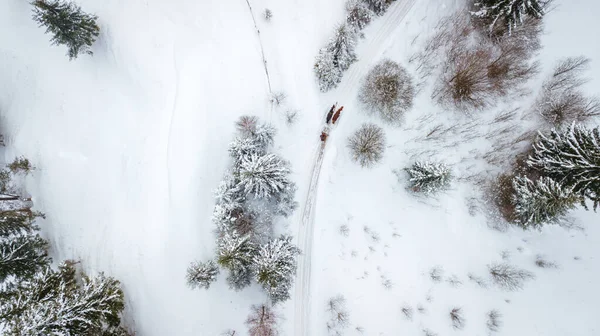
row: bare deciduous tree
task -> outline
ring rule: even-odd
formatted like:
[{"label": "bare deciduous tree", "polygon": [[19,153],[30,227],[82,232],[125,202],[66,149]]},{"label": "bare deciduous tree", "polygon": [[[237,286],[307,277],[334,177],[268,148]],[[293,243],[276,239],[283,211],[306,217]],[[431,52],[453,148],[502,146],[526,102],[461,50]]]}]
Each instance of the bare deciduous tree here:
[{"label": "bare deciduous tree", "polygon": [[246,321],[246,325],[248,326],[248,332],[249,336],[274,336],[279,335],[277,328],[278,316],[271,308],[264,304],[260,305],[253,305],[251,308],[251,312],[249,316]]},{"label": "bare deciduous tree", "polygon": [[415,90],[412,79],[406,70],[397,63],[386,59],[374,66],[367,75],[361,87],[359,94],[359,99],[365,106],[369,112],[378,114],[387,122],[396,124],[400,122],[404,112],[408,110],[412,107],[415,94]]},{"label": "bare deciduous tree", "polygon": [[363,167],[368,167],[372,166],[382,159],[385,148],[385,135],[383,129],[375,124],[365,123],[348,139],[348,146],[351,152],[353,160],[359,163]]},{"label": "bare deciduous tree", "polygon": [[349,318],[349,313],[346,307],[346,300],[342,295],[338,295],[328,300],[327,305],[327,310],[330,314],[330,319],[327,323],[327,328],[330,334],[335,335],[341,335],[343,330],[348,327],[350,323]]}]

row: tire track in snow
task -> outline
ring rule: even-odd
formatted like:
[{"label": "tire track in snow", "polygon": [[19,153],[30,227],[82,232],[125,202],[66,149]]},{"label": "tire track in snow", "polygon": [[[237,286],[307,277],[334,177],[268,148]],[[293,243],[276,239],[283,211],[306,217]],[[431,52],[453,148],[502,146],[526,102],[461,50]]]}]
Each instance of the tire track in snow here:
[{"label": "tire track in snow", "polygon": [[[311,264],[314,229],[314,212],[319,178],[324,156],[325,142],[321,142],[318,153],[313,165],[310,182],[302,214],[298,237],[298,247],[304,252],[298,259],[298,271],[296,276],[295,295],[295,317],[294,336],[310,336],[310,296]],[[344,76],[341,86],[334,93],[339,97],[338,101],[348,99],[358,84],[357,80],[363,77],[368,72],[370,63],[385,50],[386,44],[416,2],[416,0],[400,0],[392,4],[385,15],[377,23],[379,28],[363,47],[366,51]]]}]

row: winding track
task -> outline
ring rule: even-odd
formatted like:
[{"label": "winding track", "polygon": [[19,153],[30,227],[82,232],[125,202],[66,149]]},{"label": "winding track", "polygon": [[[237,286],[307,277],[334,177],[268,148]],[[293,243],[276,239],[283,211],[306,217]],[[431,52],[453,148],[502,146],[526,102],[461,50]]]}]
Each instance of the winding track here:
[{"label": "winding track", "polygon": [[[295,317],[294,336],[308,336],[313,335],[310,331],[310,311],[311,305],[310,298],[311,263],[314,228],[315,222],[314,218],[318,181],[324,156],[326,142],[320,142],[318,147],[311,174],[311,178],[303,209],[298,236],[298,247],[304,252],[298,259],[298,271],[296,276],[295,295]],[[371,38],[367,37],[366,44],[360,47],[367,51],[353,64],[345,75],[340,86],[336,90],[336,96],[340,97],[340,102],[351,95],[358,82],[367,72],[373,60],[384,51],[395,30],[399,28],[402,21],[416,2],[416,0],[399,0],[390,6],[387,13],[381,18],[371,24],[377,27]]]}]

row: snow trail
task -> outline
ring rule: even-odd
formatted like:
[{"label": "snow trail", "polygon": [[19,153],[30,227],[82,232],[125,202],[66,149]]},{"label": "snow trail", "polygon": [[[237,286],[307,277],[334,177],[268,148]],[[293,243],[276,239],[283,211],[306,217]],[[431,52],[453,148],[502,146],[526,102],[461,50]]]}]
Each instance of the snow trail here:
[{"label": "snow trail", "polygon": [[[317,156],[312,169],[311,178],[302,214],[298,238],[298,247],[304,252],[298,259],[298,271],[296,276],[295,297],[295,336],[301,336],[313,335],[310,331],[310,320],[308,315],[310,311],[310,291],[312,250],[314,230],[314,211],[316,200],[318,181],[324,157],[326,142],[321,142],[319,148]],[[390,6],[386,14],[379,20],[372,23],[378,27],[372,38],[367,40],[365,45],[361,45],[366,51],[345,75],[340,86],[335,92],[340,102],[351,98],[352,92],[356,87],[358,79],[363,78],[373,60],[384,51],[395,30],[399,28],[400,24],[415,4],[417,0],[405,0],[396,2]]]}]

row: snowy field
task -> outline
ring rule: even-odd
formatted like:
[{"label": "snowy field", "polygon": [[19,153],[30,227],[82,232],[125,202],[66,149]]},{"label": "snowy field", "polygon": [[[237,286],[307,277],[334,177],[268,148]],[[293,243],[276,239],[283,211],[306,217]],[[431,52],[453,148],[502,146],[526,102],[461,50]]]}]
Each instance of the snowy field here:
[{"label": "snowy field", "polygon": [[[432,199],[415,198],[392,171],[409,165],[417,152],[437,151],[435,157],[457,165],[455,175],[468,175],[466,146],[444,147],[414,141],[432,126],[420,117],[430,114],[445,120],[450,112],[432,104],[429,93],[424,89],[401,127],[391,127],[363,113],[356,99],[361,78],[382,58],[390,58],[414,70],[407,62],[442,16],[451,14],[461,0],[397,0],[387,13],[367,27],[357,50],[359,61],[352,65],[337,89],[320,94],[312,69],[315,56],[344,16],[344,0],[307,0],[299,1],[77,0],[84,10],[98,14],[101,34],[93,49],[94,55],[69,62],[62,47],[49,46],[48,36],[32,21],[28,1],[4,0],[0,3],[0,104],[2,132],[7,138],[7,158],[24,154],[38,168],[27,184],[36,207],[47,215],[41,225],[52,246],[54,259],[80,259],[88,272],[104,271],[122,281],[127,300],[126,319],[140,336],[187,335],[218,335],[229,327],[242,333],[250,305],[264,302],[265,296],[257,285],[238,293],[228,289],[223,277],[208,290],[190,290],[185,283],[185,271],[191,260],[211,258],[215,247],[211,216],[214,204],[213,194],[228,164],[227,147],[232,138],[235,119],[244,114],[256,115],[277,126],[276,150],[291,163],[300,206],[287,227],[305,253],[300,260],[295,292],[281,310],[283,335],[327,336],[325,305],[330,296],[345,295],[351,319],[346,334],[363,335],[422,335],[425,328],[441,335],[487,335],[486,312],[497,308],[504,322],[497,335],[599,335],[600,269],[600,216],[578,209],[573,215],[577,228],[546,227],[540,232],[511,227],[502,232],[490,228],[484,209],[470,212],[470,206],[477,195],[471,182],[455,182],[450,190]],[[594,0],[556,0],[557,7],[547,15],[541,55],[542,73],[531,85],[534,92],[559,57],[585,55],[593,60],[586,88],[591,93],[600,93],[600,45],[595,43],[600,26],[595,14],[600,8]],[[367,120],[384,127],[388,143],[383,161],[371,169],[363,169],[350,160],[345,139]],[[520,291],[508,292],[475,284],[467,274],[486,277],[487,265],[504,259],[536,274]],[[327,143],[316,188],[310,189],[324,113],[336,100],[346,111]],[[461,307],[466,321],[463,330],[453,330],[448,314],[454,307]],[[268,94],[281,91],[288,95],[282,107],[271,107]],[[559,268],[539,268],[534,264],[538,254],[558,264]],[[298,121],[289,127],[284,120],[285,110],[299,110]],[[275,16],[266,23],[260,13],[269,7]],[[436,282],[429,274],[437,267],[442,278]],[[413,309],[411,320],[401,311],[404,306]],[[339,233],[342,224],[349,228],[348,237]]]}]

